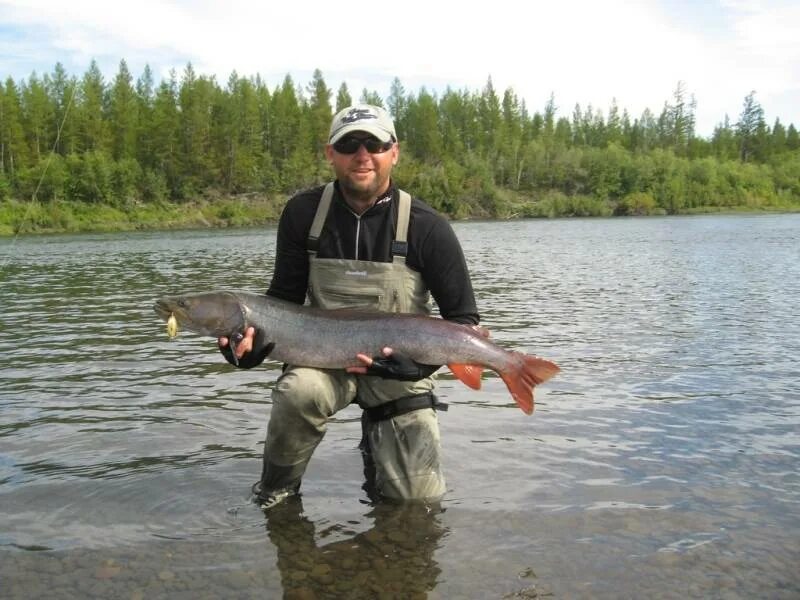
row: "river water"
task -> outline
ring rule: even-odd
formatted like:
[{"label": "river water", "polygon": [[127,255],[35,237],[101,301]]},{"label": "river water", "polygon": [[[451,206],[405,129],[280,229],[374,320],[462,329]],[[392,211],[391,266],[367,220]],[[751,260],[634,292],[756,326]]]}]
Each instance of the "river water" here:
[{"label": "river water", "polygon": [[797,598],[800,593],[800,306],[800,214],[455,223],[469,262],[484,323],[501,344],[555,360],[563,372],[537,390],[537,412],[527,417],[514,405],[500,379],[489,373],[480,392],[470,390],[443,371],[439,394],[451,407],[440,415],[448,493],[439,506],[371,505],[363,491],[357,408],[339,414],[312,460],[300,498],[265,516],[248,498],[257,476],[277,364],[239,372],[222,361],[213,341],[185,333],[171,342],[151,308],[153,299],[167,293],[229,287],[263,292],[272,270],[275,229],[28,237],[1,240],[0,270],[0,596],[6,598],[526,598],[684,598]]}]

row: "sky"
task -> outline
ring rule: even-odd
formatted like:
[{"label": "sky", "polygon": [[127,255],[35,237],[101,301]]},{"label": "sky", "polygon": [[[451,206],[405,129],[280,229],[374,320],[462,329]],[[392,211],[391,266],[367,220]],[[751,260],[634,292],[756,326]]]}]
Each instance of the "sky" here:
[{"label": "sky", "polygon": [[679,81],[696,101],[696,134],[707,138],[727,115],[734,124],[740,115],[745,97],[753,90],[770,126],[777,119],[800,128],[800,3],[796,0],[609,0],[599,1],[559,0],[545,2],[518,0],[404,0],[400,2],[345,2],[309,0],[254,1],[120,0],[0,0],[0,77],[22,82],[33,74],[51,73],[58,62],[79,79],[95,59],[107,81],[112,81],[123,59],[136,79],[149,64],[157,80],[192,64],[197,74],[213,76],[224,86],[233,70],[242,77],[260,75],[272,90],[289,74],[297,85],[307,86],[316,68],[334,93],[344,81],[356,100],[364,87],[386,97],[395,76],[409,93],[417,94],[422,87],[438,94],[449,88],[480,93],[490,77],[498,95],[510,87],[532,112],[542,111],[552,93],[560,116],[571,117],[575,104],[607,112],[613,101],[635,119],[647,108],[657,115],[672,97]]}]

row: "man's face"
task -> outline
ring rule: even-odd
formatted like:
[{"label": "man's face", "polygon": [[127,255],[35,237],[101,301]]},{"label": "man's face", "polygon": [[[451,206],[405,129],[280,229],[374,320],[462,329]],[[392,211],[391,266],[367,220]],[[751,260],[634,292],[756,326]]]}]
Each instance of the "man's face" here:
[{"label": "man's face", "polygon": [[[352,132],[335,144],[326,146],[326,155],[346,196],[362,201],[370,201],[375,199],[387,189],[393,167],[397,163],[399,156],[399,147],[395,142],[386,150],[382,152],[384,146],[374,137],[364,132]],[[372,152],[361,142],[356,149],[356,141],[367,142]]]}]

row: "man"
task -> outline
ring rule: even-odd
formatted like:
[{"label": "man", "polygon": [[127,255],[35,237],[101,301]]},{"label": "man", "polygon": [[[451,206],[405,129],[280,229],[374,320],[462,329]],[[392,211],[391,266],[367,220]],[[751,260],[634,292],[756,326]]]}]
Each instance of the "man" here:
[{"label": "man", "polygon": [[[448,222],[427,205],[393,186],[391,175],[400,153],[393,121],[381,107],[358,104],[338,112],[333,119],[325,154],[337,178],[333,183],[297,194],[289,200],[280,218],[274,272],[267,294],[302,305],[307,297],[311,305],[331,309],[347,307],[429,314],[431,293],[443,318],[468,325],[478,325],[479,317],[463,252]],[[432,375],[439,365],[421,365],[384,347],[380,356],[357,355],[363,366],[338,371],[288,365],[275,386],[265,446],[262,477],[253,490],[265,510],[297,492],[311,455],[324,435],[329,417],[355,401],[364,409],[362,448],[367,466],[374,466],[374,491],[385,498],[437,500],[444,494],[445,484],[440,465],[440,442]],[[238,365],[249,369],[264,360],[269,350],[259,332],[249,328],[237,350]],[[230,363],[234,360],[226,338],[219,339],[220,348]]]}]

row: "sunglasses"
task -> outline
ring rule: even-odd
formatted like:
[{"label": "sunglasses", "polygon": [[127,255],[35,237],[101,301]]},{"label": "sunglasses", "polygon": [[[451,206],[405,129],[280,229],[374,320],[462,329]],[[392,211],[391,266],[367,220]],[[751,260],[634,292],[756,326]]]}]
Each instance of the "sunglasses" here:
[{"label": "sunglasses", "polygon": [[333,144],[333,147],[336,152],[342,154],[355,154],[359,149],[363,145],[369,153],[374,154],[384,153],[390,149],[394,143],[392,140],[383,142],[374,137],[369,137],[363,138],[351,136],[346,136]]}]

